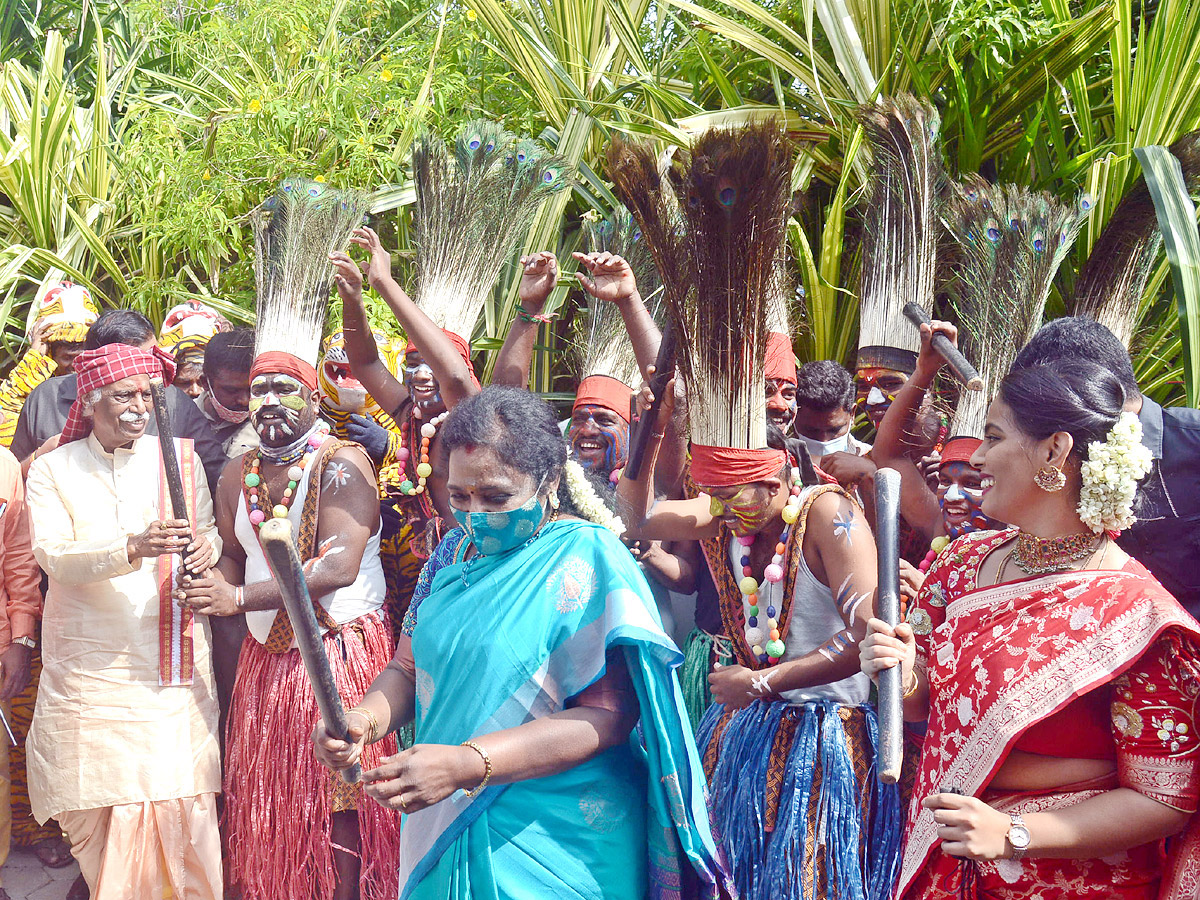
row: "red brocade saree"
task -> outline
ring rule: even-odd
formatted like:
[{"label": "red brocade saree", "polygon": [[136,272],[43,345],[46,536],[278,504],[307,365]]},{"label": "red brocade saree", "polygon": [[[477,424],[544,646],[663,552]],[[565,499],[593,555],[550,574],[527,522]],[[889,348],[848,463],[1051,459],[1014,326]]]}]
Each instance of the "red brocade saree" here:
[{"label": "red brocade saree", "polygon": [[[1029,813],[1067,807],[1117,787],[1129,788],[1181,811],[1196,813],[1200,787],[1200,627],[1139,563],[1132,560],[1120,571],[1091,570],[1044,575],[978,589],[975,580],[984,557],[1013,536],[1013,531],[973,533],[955,541],[937,558],[908,617],[918,636],[918,665],[927,671],[930,687],[930,715],[908,821],[897,896],[905,899],[967,897],[1025,900],[1060,898],[1118,898],[1124,900],[1193,900],[1200,897],[1200,816],[1194,815],[1182,835],[1101,858],[1070,860],[1031,858],[974,863],[961,861],[940,851],[933,814],[919,805],[925,797],[951,786],[1006,813]],[[1113,777],[1041,792],[1017,794],[989,789],[989,783],[1014,748],[1053,757],[1113,759]]]}]

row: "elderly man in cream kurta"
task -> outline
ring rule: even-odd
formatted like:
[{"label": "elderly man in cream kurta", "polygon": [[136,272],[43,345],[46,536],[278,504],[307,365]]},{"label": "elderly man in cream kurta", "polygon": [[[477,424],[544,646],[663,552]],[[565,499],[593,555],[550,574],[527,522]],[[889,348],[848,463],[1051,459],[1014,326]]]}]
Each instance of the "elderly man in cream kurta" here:
[{"label": "elderly man in cream kurta", "polygon": [[215,797],[220,788],[216,698],[211,668],[208,619],[187,617],[174,601],[181,552],[190,571],[206,570],[220,554],[211,501],[204,475],[188,441],[176,441],[195,534],[194,540],[184,522],[173,519],[160,480],[161,454],[157,438],[142,436],[150,408],[149,373],[171,374],[156,355],[122,344],[82,353],[77,364],[80,392],[59,448],[35,460],[27,484],[35,556],[50,577],[43,623],[44,670],[27,747],[30,796],[36,819],[58,818],[95,900],[172,897],[205,900],[223,896]]}]

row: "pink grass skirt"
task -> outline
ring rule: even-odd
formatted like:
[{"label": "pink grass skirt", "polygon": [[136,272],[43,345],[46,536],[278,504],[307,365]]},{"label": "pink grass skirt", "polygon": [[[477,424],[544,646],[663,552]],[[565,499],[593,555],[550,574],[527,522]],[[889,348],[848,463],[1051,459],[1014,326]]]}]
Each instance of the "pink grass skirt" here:
[{"label": "pink grass skirt", "polygon": [[[231,886],[241,890],[243,900],[273,900],[332,896],[336,882],[330,815],[346,805],[340,778],[315,760],[310,736],[320,713],[298,650],[272,655],[249,634],[241,649],[228,725],[224,782],[226,835],[228,843],[227,876]],[[348,709],[356,704],[392,657],[390,631],[385,617],[378,610],[342,626],[339,632],[324,635],[324,645],[341,698]],[[393,900],[397,897],[400,817],[364,796],[357,785],[354,796],[359,821],[360,889],[362,900]],[[394,735],[365,749],[361,763],[366,770],[397,751]]]}]

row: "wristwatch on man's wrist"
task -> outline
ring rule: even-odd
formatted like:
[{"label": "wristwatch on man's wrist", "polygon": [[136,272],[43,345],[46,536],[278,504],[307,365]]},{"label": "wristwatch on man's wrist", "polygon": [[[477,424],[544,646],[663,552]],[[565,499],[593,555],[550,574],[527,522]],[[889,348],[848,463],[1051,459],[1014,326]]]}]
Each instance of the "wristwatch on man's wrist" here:
[{"label": "wristwatch on man's wrist", "polygon": [[1011,859],[1018,860],[1022,858],[1030,845],[1030,833],[1021,816],[1017,814],[1010,814],[1011,825],[1007,835],[1007,840],[1012,849]]}]

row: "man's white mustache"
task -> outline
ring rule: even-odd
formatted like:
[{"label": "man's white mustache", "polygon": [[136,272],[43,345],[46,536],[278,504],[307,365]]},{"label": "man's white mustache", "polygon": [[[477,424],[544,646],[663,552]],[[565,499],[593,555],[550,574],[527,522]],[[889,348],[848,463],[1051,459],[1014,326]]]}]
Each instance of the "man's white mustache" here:
[{"label": "man's white mustache", "polygon": [[120,421],[125,424],[136,424],[148,422],[150,416],[148,412],[139,414],[129,411],[122,413],[119,417]]}]

